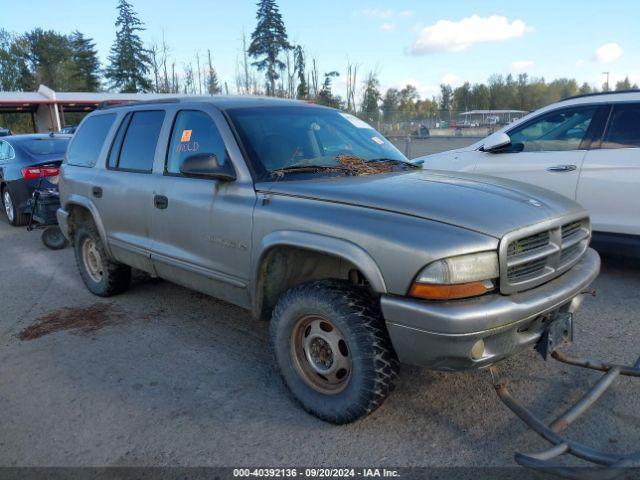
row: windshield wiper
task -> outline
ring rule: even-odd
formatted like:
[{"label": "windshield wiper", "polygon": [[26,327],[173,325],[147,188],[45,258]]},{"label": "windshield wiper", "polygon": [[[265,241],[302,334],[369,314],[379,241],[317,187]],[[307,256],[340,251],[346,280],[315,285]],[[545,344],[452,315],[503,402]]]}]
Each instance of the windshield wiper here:
[{"label": "windshield wiper", "polygon": [[412,168],[420,168],[419,165],[410,161],[403,160],[383,157],[377,158],[365,160],[366,163],[388,163],[396,165],[405,165]]},{"label": "windshield wiper", "polygon": [[280,168],[270,171],[270,175],[273,176],[281,177],[289,173],[302,173],[311,172],[313,173],[322,171],[327,172],[331,172],[353,174],[354,170],[345,166],[337,165],[317,165],[311,164],[309,165],[293,165]]}]

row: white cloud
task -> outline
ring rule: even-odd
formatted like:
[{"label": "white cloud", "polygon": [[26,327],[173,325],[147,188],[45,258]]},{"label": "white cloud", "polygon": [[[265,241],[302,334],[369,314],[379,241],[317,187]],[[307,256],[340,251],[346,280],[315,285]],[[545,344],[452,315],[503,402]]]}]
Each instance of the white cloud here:
[{"label": "white cloud", "polygon": [[623,49],[616,43],[612,43],[614,42],[604,44],[595,50],[592,60],[602,64],[606,64],[614,62],[621,57],[623,53]]},{"label": "white cloud", "polygon": [[534,61],[530,60],[519,60],[521,61],[516,61],[512,62],[509,66],[509,70],[514,71],[523,71],[531,68],[535,65]]},{"label": "white cloud", "polygon": [[581,59],[579,60],[575,63],[575,66],[579,68],[583,66],[584,64],[584,60]]},{"label": "white cloud", "polygon": [[416,40],[410,49],[411,54],[422,55],[440,52],[460,52],[475,44],[481,43],[505,41],[509,39],[521,37],[528,32],[533,31],[532,27],[528,26],[524,21],[517,19],[510,22],[506,17],[497,15],[486,17],[481,17],[476,14],[458,21],[440,20],[434,24],[421,29]]},{"label": "white cloud", "polygon": [[403,10],[399,12],[398,11],[398,16],[401,17],[411,17],[413,14],[414,13],[410,10]]},{"label": "white cloud", "polygon": [[365,9],[360,12],[364,16],[376,18],[389,18],[394,15],[394,11],[390,9],[380,9],[375,8],[371,9]]},{"label": "white cloud", "polygon": [[380,26],[380,30],[388,32],[389,31],[393,31],[396,27],[395,23],[389,22],[385,22]]},{"label": "white cloud", "polygon": [[442,77],[441,82],[443,84],[449,85],[455,88],[463,83],[462,78],[458,75],[451,73],[447,73]]}]

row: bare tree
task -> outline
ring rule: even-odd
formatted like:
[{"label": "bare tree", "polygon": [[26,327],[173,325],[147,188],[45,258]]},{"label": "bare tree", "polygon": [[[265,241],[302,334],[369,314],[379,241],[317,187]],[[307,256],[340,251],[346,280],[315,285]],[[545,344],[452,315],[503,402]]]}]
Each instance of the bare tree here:
[{"label": "bare tree", "polygon": [[170,92],[168,93],[179,93],[180,89],[180,83],[177,75],[175,71],[175,61],[173,61],[171,67],[171,79]]},{"label": "bare tree", "polygon": [[356,102],[355,98],[357,82],[357,74],[358,66],[357,64],[353,64],[348,60],[347,71],[347,89],[346,93],[347,101],[347,111],[352,112],[352,113],[356,111]]},{"label": "bare tree", "polygon": [[197,73],[198,93],[200,95],[202,95],[202,88],[201,69],[199,57],[199,52],[196,51],[196,57]]},{"label": "bare tree", "polygon": [[296,72],[297,72],[295,63],[292,57],[293,52],[293,48],[287,49],[286,56],[287,83],[287,98],[296,98],[296,87],[297,89],[296,80]]},{"label": "bare tree", "polygon": [[184,64],[184,71],[183,94],[194,94],[196,90],[195,91],[194,73],[193,66],[191,62]]},{"label": "bare tree", "polygon": [[162,48],[161,46],[162,64],[164,77],[164,81],[162,91],[164,93],[169,93],[170,91],[168,75],[167,68],[167,61],[168,57],[169,49],[166,43],[164,32],[164,29],[162,35]]},{"label": "bare tree", "polygon": [[162,63],[160,50],[157,44],[154,42],[149,45],[148,50],[150,61],[151,67],[154,77],[154,92],[160,92],[160,71]]},{"label": "bare tree", "polygon": [[319,74],[317,66],[317,62],[315,56],[312,59],[312,68],[310,74],[311,78],[310,85],[311,85],[312,97],[315,98],[318,96],[319,90]]}]

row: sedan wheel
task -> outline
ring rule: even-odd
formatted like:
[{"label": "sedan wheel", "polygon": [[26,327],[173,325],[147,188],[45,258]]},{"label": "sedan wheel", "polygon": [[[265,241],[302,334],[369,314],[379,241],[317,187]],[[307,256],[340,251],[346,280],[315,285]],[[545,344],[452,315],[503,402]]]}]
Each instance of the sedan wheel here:
[{"label": "sedan wheel", "polygon": [[15,212],[12,200],[8,189],[5,189],[3,193],[3,202],[5,209],[6,214],[8,219],[10,223],[14,223],[15,219]]}]

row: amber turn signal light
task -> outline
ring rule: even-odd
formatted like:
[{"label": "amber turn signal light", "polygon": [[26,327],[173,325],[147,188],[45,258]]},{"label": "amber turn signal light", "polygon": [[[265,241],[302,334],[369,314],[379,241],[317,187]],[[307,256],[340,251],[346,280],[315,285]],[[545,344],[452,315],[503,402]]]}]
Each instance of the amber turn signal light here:
[{"label": "amber turn signal light", "polygon": [[411,297],[433,300],[438,300],[457,299],[483,295],[494,288],[492,282],[482,281],[459,284],[434,284],[414,283],[410,290]]}]

